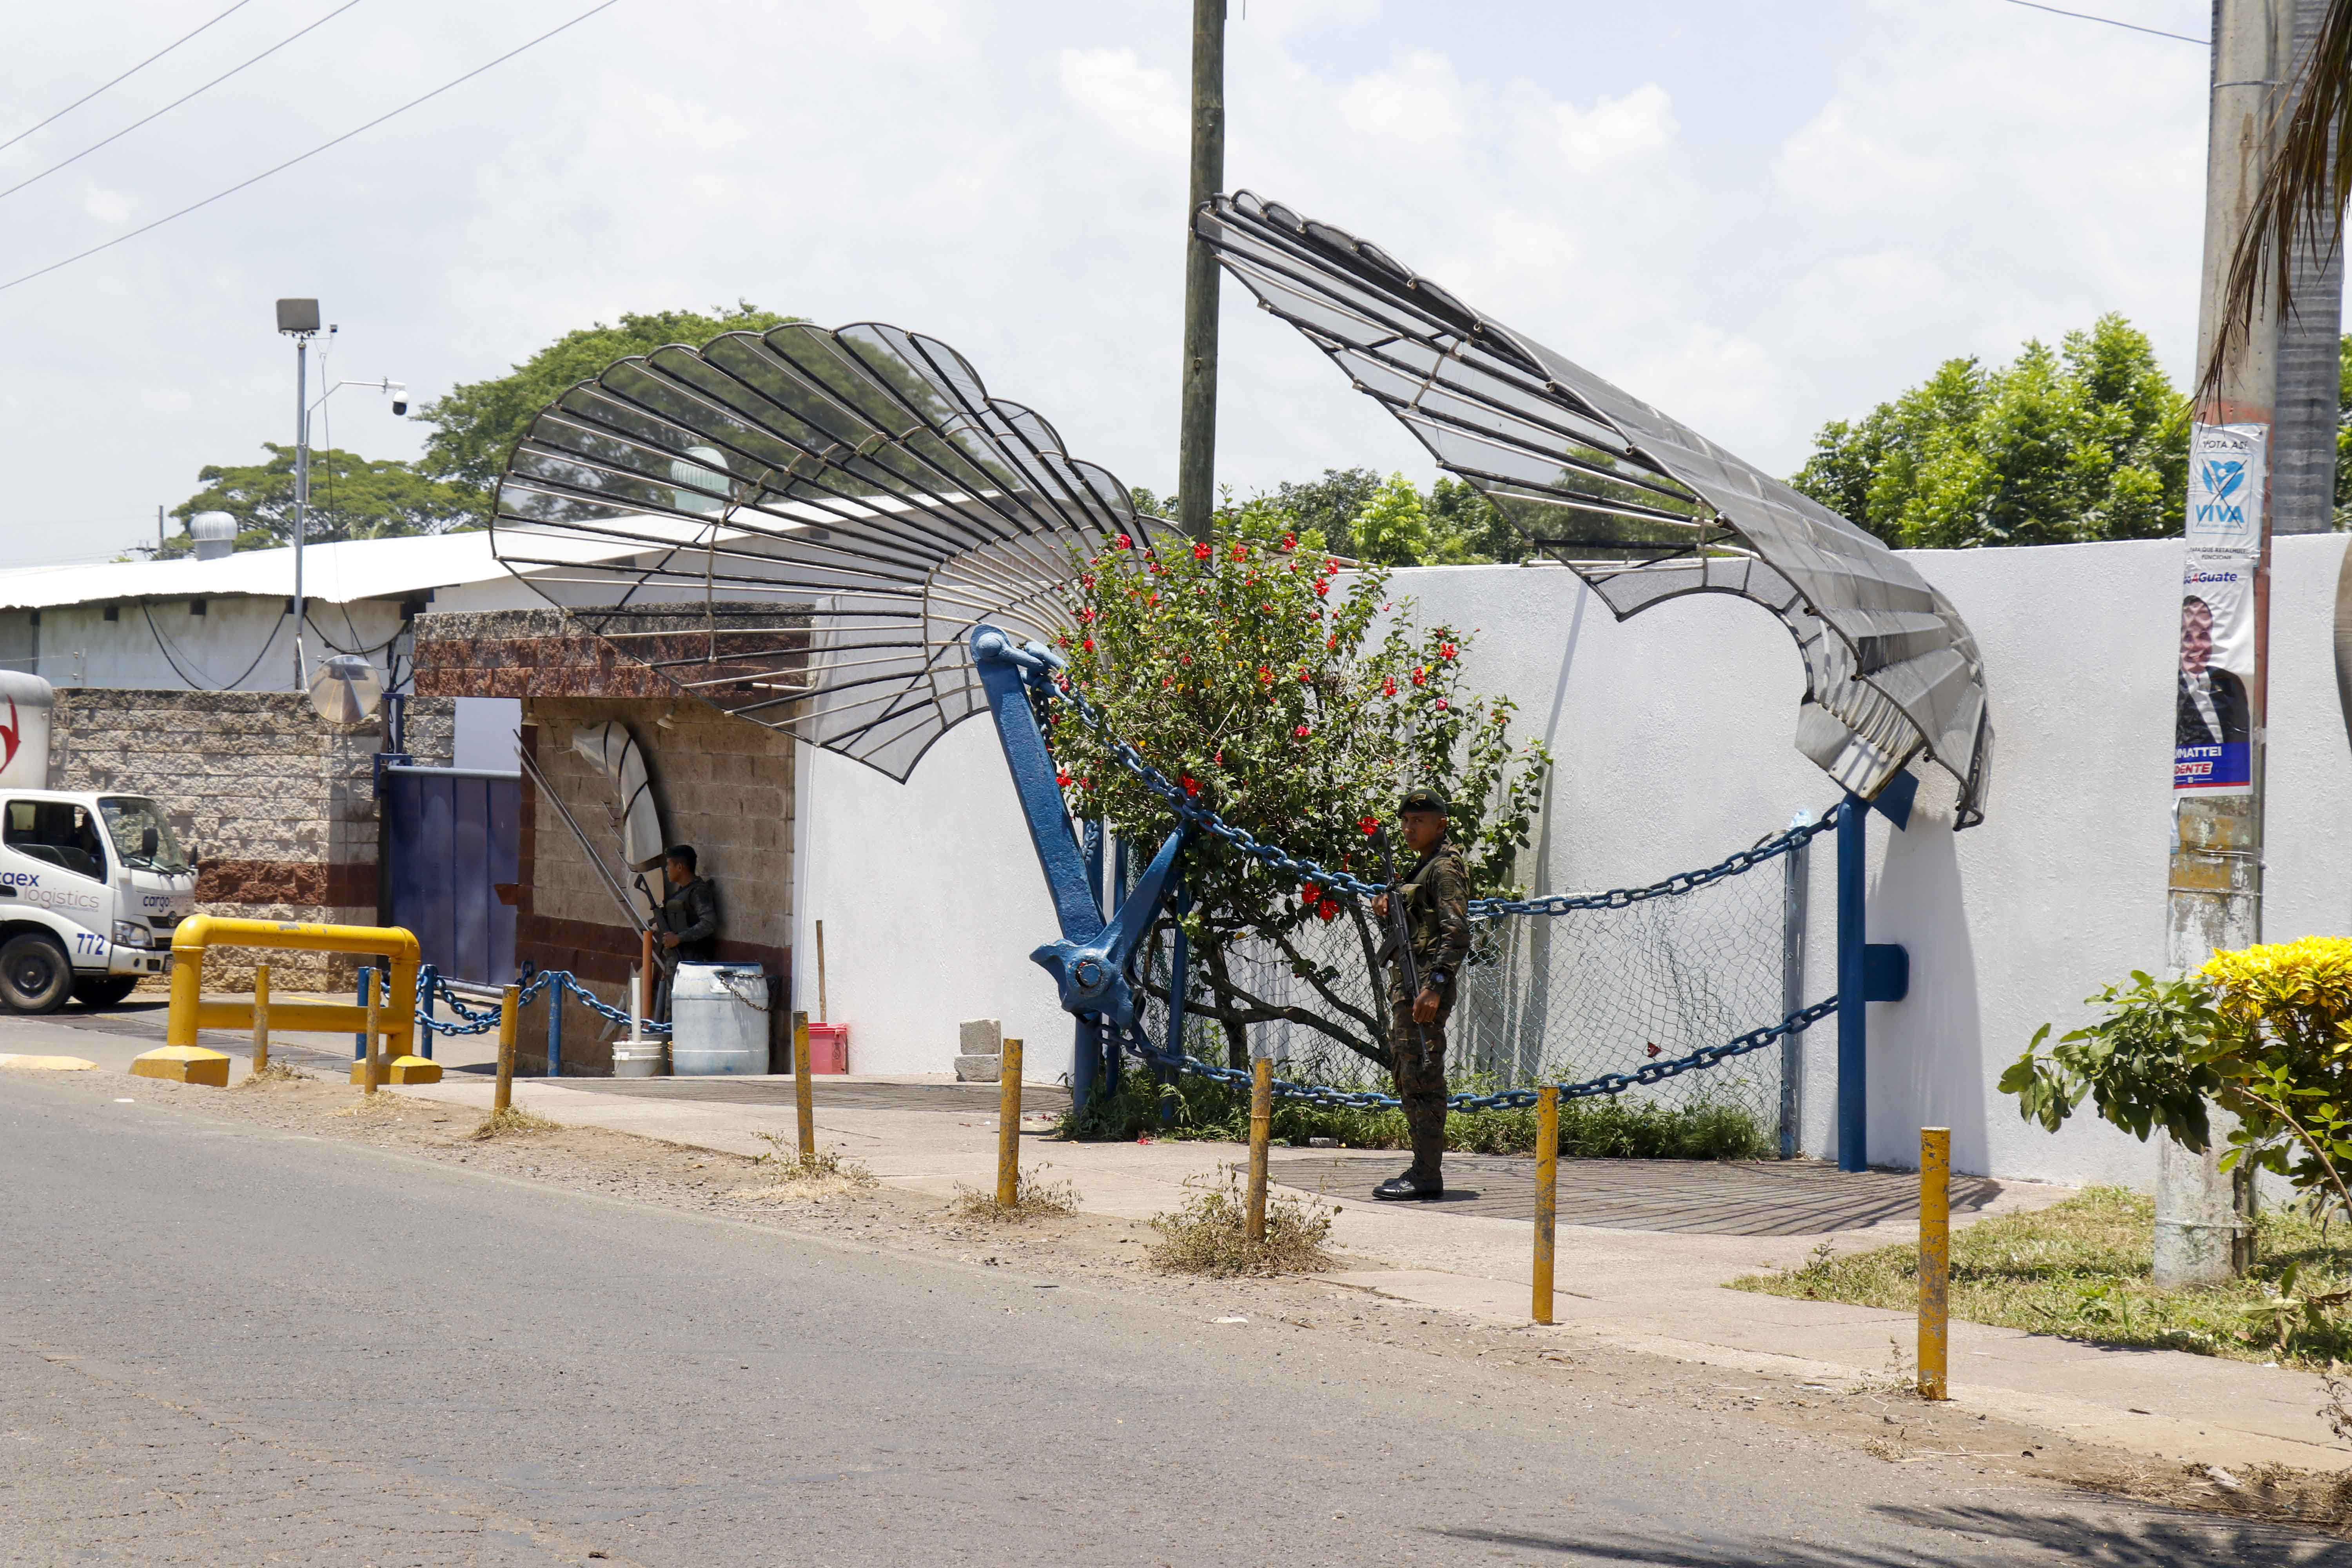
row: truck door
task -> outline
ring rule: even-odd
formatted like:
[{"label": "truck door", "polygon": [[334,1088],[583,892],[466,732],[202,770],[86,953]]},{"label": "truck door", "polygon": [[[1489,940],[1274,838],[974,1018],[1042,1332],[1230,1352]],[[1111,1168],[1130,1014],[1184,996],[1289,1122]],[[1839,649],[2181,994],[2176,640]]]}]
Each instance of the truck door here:
[{"label": "truck door", "polygon": [[105,968],[111,900],[105,850],[98,824],[88,807],[69,801],[11,798],[0,811],[0,911],[12,904],[45,909],[77,928],[68,942],[70,961],[78,967]]}]

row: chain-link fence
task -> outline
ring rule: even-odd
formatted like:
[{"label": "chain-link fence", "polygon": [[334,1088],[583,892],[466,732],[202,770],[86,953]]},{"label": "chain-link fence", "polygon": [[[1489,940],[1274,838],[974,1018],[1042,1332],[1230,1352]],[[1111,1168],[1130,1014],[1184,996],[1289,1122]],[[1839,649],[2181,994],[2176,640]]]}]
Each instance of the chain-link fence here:
[{"label": "chain-link fence", "polygon": [[[1794,1005],[1784,982],[1795,914],[1787,897],[1789,869],[1801,847],[1736,874],[1616,908],[1579,909],[1551,915],[1504,914],[1474,921],[1474,946],[1449,1027],[1449,1071],[1458,1089],[1482,1091],[1585,1080],[1683,1056],[1781,1019]],[[1380,934],[1352,902],[1337,920],[1302,926],[1286,951],[1255,941],[1227,951],[1226,980],[1261,1012],[1285,1015],[1246,1026],[1250,1051],[1275,1058],[1282,1077],[1346,1089],[1390,1089],[1387,1073],[1343,1040],[1379,1032],[1384,1011],[1370,960]],[[1669,1108],[1733,1106],[1769,1131],[1782,1117],[1783,1051],[1766,1048],[1660,1083],[1628,1089],[1627,1098]],[[1138,966],[1150,992],[1165,993],[1173,958],[1172,930],[1165,920],[1148,940]],[[1228,1062],[1229,1040],[1221,1023],[1188,1014],[1185,1052],[1219,1065]],[[1167,1041],[1167,1005],[1157,994],[1147,998],[1139,1022],[1155,1045]],[[1206,1005],[1209,981],[1198,962],[1190,964],[1188,994]]]}]

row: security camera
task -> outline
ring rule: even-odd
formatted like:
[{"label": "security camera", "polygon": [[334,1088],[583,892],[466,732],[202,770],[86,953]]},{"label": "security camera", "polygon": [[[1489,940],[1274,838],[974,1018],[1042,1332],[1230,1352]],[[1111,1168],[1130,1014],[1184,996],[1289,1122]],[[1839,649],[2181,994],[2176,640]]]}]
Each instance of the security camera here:
[{"label": "security camera", "polygon": [[404,384],[395,383],[387,383],[386,390],[391,393],[391,410],[397,416],[405,415],[409,405],[409,395]]}]

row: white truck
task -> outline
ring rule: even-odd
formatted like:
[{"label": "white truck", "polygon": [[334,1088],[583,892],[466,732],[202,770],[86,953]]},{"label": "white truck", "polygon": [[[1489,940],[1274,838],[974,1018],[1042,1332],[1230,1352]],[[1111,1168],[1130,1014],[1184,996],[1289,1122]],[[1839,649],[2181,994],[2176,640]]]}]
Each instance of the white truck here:
[{"label": "white truck", "polygon": [[0,673],[0,1005],[17,1013],[48,1013],[71,999],[97,1008],[119,1004],[146,976],[168,973],[173,931],[194,908],[195,867],[178,841],[162,807],[151,797],[129,794],[47,790],[50,688],[45,679],[14,671]]}]

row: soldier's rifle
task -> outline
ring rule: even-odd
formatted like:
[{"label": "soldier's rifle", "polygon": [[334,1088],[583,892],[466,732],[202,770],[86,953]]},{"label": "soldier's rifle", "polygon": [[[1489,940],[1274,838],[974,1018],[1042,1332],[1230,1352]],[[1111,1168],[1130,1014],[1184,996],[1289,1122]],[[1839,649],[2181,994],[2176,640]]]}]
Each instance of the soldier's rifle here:
[{"label": "soldier's rifle", "polygon": [[1385,960],[1393,953],[1406,1001],[1406,1005],[1425,1058],[1429,1046],[1425,1026],[1417,1016],[1418,999],[1422,990],[1417,963],[1412,949],[1410,926],[1387,828],[1384,824],[1374,836],[1381,860],[1387,889],[1389,937],[1379,957]]}]

